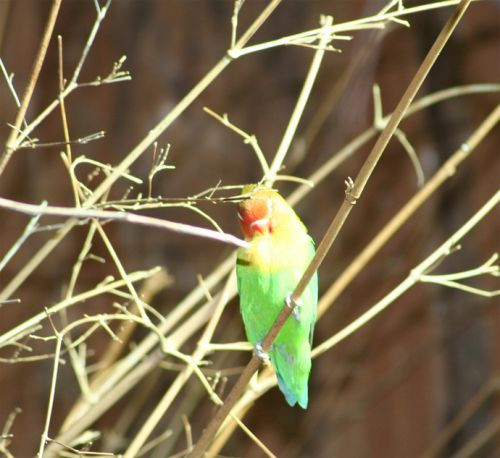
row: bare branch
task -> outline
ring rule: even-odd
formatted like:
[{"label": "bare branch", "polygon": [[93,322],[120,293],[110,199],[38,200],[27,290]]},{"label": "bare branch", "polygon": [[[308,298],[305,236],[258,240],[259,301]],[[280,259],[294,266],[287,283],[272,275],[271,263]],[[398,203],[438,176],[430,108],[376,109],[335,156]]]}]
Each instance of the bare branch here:
[{"label": "bare branch", "polygon": [[95,219],[119,221],[159,228],[175,232],[218,241],[239,247],[247,247],[248,243],[235,236],[208,229],[176,222],[124,212],[97,210],[85,208],[60,207],[52,206],[41,206],[23,203],[14,201],[0,197],[0,208],[4,208],[23,213],[35,215],[41,214],[80,219]]},{"label": "bare branch", "polygon": [[59,11],[62,0],[53,0],[52,6],[42,38],[40,42],[40,46],[36,57],[34,61],[29,82],[27,86],[19,109],[14,124],[14,128],[12,129],[6,144],[6,148],[0,159],[0,175],[2,174],[7,164],[16,148],[13,145],[17,138],[19,130],[22,124],[34,91],[47,51],[52,34]]}]

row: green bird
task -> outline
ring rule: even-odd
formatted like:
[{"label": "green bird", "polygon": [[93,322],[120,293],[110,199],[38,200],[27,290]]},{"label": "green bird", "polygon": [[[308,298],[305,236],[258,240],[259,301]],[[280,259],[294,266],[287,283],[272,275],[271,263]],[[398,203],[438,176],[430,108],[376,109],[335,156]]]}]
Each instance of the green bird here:
[{"label": "green bird", "polygon": [[[238,215],[245,238],[249,243],[249,247],[238,249],[237,262],[237,277],[241,312],[247,337],[262,359],[268,355],[263,354],[260,343],[266,336],[290,295],[294,290],[315,252],[313,239],[307,234],[307,229],[287,202],[274,190],[251,185],[243,188],[243,194],[248,196],[238,204]],[[289,405],[293,406],[297,403],[306,410],[308,403],[308,381],[311,368],[311,349],[313,333],[317,312],[318,281],[316,273],[298,302],[293,314],[288,318],[269,351],[270,360],[277,376],[278,384]]]}]

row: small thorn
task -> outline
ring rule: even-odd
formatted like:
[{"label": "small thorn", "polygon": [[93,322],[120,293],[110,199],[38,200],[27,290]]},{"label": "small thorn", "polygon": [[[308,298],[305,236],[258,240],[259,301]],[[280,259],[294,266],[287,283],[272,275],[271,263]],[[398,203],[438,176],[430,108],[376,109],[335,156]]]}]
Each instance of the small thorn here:
[{"label": "small thorn", "polygon": [[353,192],[354,190],[354,186],[355,184],[351,177],[347,177],[345,181],[346,188],[345,193],[346,198],[347,202],[351,204],[352,205],[356,204],[357,200],[360,196],[355,196]]},{"label": "small thorn", "polygon": [[299,299],[299,301],[293,301],[292,299],[292,295],[288,294],[285,299],[285,302],[288,307],[292,309],[292,314],[297,322],[301,321],[300,320],[300,308],[302,305],[302,303]]},{"label": "small thorn", "polygon": [[269,354],[264,351],[260,342],[259,342],[255,345],[254,350],[254,352],[256,356],[260,359],[262,363],[266,363],[270,361],[270,359]]}]

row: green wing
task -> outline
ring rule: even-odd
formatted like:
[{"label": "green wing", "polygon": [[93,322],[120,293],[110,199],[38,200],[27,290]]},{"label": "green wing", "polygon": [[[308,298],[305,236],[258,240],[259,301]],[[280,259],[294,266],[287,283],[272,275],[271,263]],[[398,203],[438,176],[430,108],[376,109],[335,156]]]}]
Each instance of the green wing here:
[{"label": "green wing", "polygon": [[[284,394],[288,403],[292,406],[298,403],[301,407],[306,408],[308,401],[308,391],[307,387],[311,364],[311,345],[317,313],[317,298],[318,292],[317,275],[314,276],[301,297],[298,320],[293,314],[286,322],[275,341],[269,353],[271,361],[277,375],[279,387]],[[302,262],[292,266],[288,266],[270,273],[263,268],[258,269],[246,262],[244,256],[238,257],[237,268],[238,288],[240,295],[240,307],[248,340],[254,345],[264,339],[282,308],[284,304],[286,296],[293,291],[314,253],[314,246],[310,238],[310,257]]]}]

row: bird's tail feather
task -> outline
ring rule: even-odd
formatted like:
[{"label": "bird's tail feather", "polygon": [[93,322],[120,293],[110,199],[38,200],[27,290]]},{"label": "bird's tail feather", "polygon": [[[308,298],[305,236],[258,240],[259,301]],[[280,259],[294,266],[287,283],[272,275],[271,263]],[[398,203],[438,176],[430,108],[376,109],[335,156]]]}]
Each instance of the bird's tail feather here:
[{"label": "bird's tail feather", "polygon": [[308,404],[308,380],[311,366],[310,353],[310,347],[307,346],[306,355],[299,352],[298,356],[292,354],[282,345],[275,345],[270,353],[271,361],[276,373],[278,381],[278,385],[285,397],[288,404],[293,407],[297,403],[305,410]]}]

